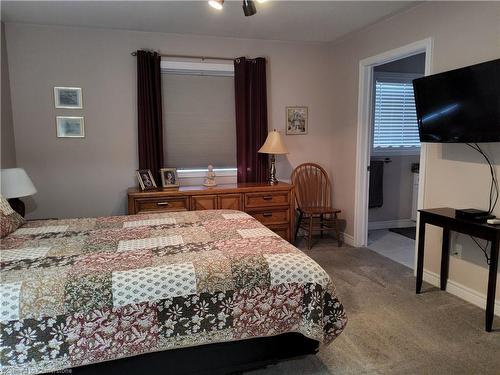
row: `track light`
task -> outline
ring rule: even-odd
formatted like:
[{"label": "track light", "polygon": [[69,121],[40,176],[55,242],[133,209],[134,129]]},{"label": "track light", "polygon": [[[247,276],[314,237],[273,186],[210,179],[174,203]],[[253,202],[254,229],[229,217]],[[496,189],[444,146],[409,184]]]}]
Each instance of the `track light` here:
[{"label": "track light", "polygon": [[209,5],[214,8],[218,10],[222,10],[223,8],[224,0],[212,0],[208,1]]},{"label": "track light", "polygon": [[243,0],[243,10],[246,17],[251,16],[255,14],[256,14],[256,8],[253,0]]}]

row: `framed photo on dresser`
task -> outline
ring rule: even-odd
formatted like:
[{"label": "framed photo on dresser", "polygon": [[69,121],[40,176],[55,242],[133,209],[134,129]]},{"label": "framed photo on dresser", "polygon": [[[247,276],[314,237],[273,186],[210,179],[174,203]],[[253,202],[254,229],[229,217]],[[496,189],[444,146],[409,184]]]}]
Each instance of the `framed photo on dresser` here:
[{"label": "framed photo on dresser", "polygon": [[178,176],[176,168],[161,168],[160,171],[162,182],[162,187],[167,188],[174,188],[179,187],[179,183]]},{"label": "framed photo on dresser", "polygon": [[150,170],[148,169],[140,169],[136,171],[138,180],[141,188],[143,190],[149,190],[157,188],[157,186]]}]

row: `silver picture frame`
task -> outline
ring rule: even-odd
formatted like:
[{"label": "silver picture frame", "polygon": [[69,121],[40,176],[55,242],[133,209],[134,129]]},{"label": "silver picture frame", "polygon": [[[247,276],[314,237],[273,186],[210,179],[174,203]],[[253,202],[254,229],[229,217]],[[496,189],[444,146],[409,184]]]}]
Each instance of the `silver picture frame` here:
[{"label": "silver picture frame", "polygon": [[58,138],[85,138],[84,117],[70,116],[56,116],[56,133]]},{"label": "silver picture frame", "polygon": [[180,185],[176,168],[162,168],[161,167],[160,172],[162,183],[162,187],[165,188],[178,188]]},{"label": "silver picture frame", "polygon": [[147,169],[138,169],[140,170],[136,170],[137,179],[138,179],[140,186],[141,190],[152,190],[157,188],[156,182],[155,181],[152,175],[151,170]]},{"label": "silver picture frame", "polygon": [[54,100],[55,108],[66,109],[83,109],[82,89],[78,87],[54,87]]}]

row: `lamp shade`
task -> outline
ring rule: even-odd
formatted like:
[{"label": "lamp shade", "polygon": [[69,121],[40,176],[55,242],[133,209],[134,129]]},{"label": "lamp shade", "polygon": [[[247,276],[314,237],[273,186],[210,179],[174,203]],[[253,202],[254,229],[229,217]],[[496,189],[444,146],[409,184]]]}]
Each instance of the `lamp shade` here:
[{"label": "lamp shade", "polygon": [[259,149],[258,153],[275,154],[288,154],[288,151],[285,145],[280,133],[274,129],[273,131],[269,132],[266,140],[263,146]]},{"label": "lamp shade", "polygon": [[8,199],[13,198],[17,198],[21,197],[30,196],[36,193],[37,191],[28,175],[23,168],[11,168],[9,169],[1,169],[1,193],[4,197]]}]

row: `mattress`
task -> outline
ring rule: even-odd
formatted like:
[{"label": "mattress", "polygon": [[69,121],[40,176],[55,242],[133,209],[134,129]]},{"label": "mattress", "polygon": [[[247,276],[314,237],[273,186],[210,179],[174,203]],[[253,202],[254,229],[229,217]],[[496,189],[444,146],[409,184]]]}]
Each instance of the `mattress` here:
[{"label": "mattress", "polygon": [[0,253],[1,267],[1,364],[3,373],[39,373],[53,371],[153,352],[206,344],[272,336],[290,332],[296,332],[327,345],[341,333],[348,320],[329,275],[309,257],[242,211],[214,210],[130,216],[34,221],[29,222],[2,240]]}]

